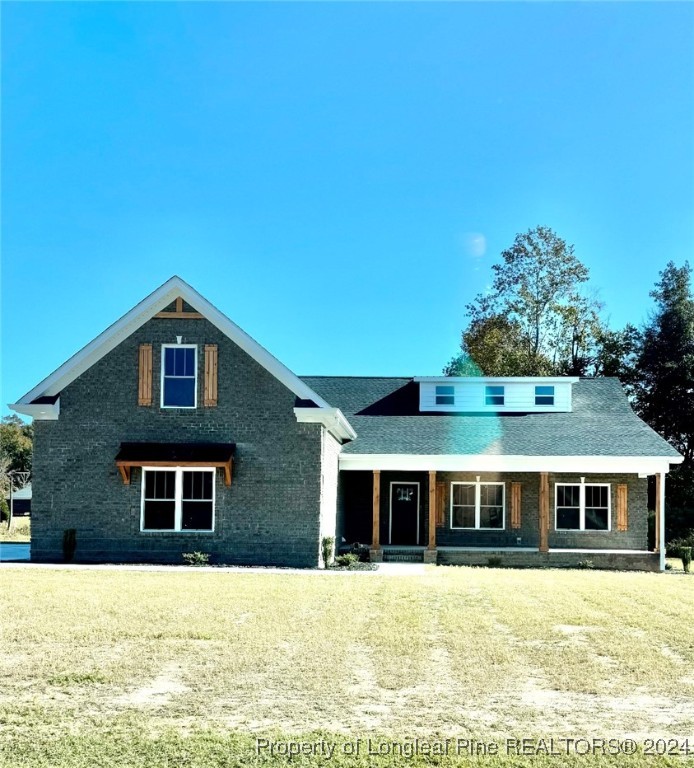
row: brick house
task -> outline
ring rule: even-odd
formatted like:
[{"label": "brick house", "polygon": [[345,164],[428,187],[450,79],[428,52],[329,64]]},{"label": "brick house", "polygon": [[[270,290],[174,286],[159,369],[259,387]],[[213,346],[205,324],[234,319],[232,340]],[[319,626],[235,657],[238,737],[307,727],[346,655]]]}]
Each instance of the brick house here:
[{"label": "brick house", "polygon": [[[174,276],[10,407],[35,419],[31,557],[37,561],[61,560],[63,531],[76,529],[76,560],[86,562],[181,562],[181,553],[197,550],[209,553],[212,562],[313,567],[320,565],[320,542],[325,535],[370,544],[372,558],[485,564],[491,555],[510,565],[568,565],[591,558],[596,566],[653,569],[664,568],[663,515],[665,473],[682,457],[633,413],[617,379],[570,378],[298,377],[181,279]],[[656,479],[656,551],[648,551],[647,477]]]}]

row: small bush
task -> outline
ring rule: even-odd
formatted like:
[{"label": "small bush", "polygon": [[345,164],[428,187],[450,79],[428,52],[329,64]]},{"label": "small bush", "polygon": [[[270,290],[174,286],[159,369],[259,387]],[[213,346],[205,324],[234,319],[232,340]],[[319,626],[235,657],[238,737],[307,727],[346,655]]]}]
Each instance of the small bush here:
[{"label": "small bush", "polygon": [[183,553],[182,556],[185,563],[191,566],[205,566],[209,564],[209,554],[198,551],[187,553]]},{"label": "small bush", "polygon": [[487,560],[488,567],[493,568],[498,568],[502,566],[503,562],[503,558],[500,556],[490,556]]},{"label": "small bush", "polygon": [[689,573],[691,564],[692,556],[692,547],[688,546],[680,547],[680,555],[683,565],[683,569],[685,573]]},{"label": "small bush", "polygon": [[76,548],[76,529],[72,528],[64,530],[62,546],[63,550],[63,557],[65,562],[70,562],[73,560]]},{"label": "small bush", "polygon": [[673,567],[671,563],[667,562],[666,562],[665,566],[665,570],[667,571],[672,570]]},{"label": "small bush", "polygon": [[579,569],[594,569],[594,564],[592,560],[588,559],[585,559],[578,562],[576,566]]},{"label": "small bush", "polygon": [[335,559],[335,565],[339,567],[344,567],[348,568],[352,567],[359,562],[359,557],[355,554],[351,552],[337,556]]},{"label": "small bush", "polygon": [[324,565],[327,569],[332,562],[333,558],[334,546],[335,542],[335,538],[331,536],[332,537],[323,537],[321,544],[322,556]]},{"label": "small bush", "polygon": [[4,497],[0,497],[0,523],[3,523],[9,521],[9,505]]}]

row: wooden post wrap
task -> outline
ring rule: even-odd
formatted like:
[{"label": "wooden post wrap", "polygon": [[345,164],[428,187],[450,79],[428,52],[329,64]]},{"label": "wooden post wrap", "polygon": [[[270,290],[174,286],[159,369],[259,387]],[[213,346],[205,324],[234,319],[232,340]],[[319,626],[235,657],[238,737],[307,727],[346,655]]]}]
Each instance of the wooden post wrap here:
[{"label": "wooden post wrap", "polygon": [[372,542],[371,549],[376,550],[380,549],[380,470],[373,470],[373,517]]},{"label": "wooden post wrap", "polygon": [[549,514],[549,484],[547,472],[540,472],[539,500],[539,552],[548,552]]},{"label": "wooden post wrap", "polygon": [[436,525],[437,521],[436,494],[436,471],[429,471],[429,497],[428,536],[428,550],[436,550]]}]

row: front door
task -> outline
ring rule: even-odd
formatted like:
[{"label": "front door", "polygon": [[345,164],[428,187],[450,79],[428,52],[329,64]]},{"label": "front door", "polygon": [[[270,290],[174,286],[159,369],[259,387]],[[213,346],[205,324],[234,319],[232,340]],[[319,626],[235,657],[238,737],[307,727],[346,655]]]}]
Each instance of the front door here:
[{"label": "front door", "polygon": [[395,545],[419,545],[419,482],[391,482],[390,487],[390,510],[389,533],[389,543]]}]

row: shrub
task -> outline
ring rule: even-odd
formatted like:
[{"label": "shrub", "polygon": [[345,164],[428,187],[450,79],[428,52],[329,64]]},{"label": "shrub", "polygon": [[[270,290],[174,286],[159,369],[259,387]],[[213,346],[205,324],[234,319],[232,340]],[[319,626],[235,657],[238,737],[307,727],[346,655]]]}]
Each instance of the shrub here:
[{"label": "shrub", "polygon": [[332,562],[334,549],[335,538],[331,536],[329,537],[323,537],[321,544],[322,556],[325,568],[328,568]]},{"label": "shrub", "polygon": [[594,564],[592,560],[588,559],[584,559],[579,561],[576,566],[579,569],[594,569]]},{"label": "shrub", "polygon": [[65,562],[70,562],[73,560],[76,548],[76,529],[72,528],[64,530],[62,546],[63,550],[63,557]]},{"label": "shrub", "polygon": [[680,555],[683,565],[683,569],[685,573],[689,573],[692,557],[692,547],[688,546],[685,546],[680,548]]},{"label": "shrub", "polygon": [[0,523],[8,522],[9,518],[9,512],[10,512],[8,503],[4,497],[0,497]]},{"label": "shrub", "polygon": [[185,563],[191,566],[205,566],[209,564],[209,554],[198,551],[187,553],[183,553],[182,556]]},{"label": "shrub", "polygon": [[355,564],[359,562],[359,558],[355,553],[349,552],[344,554],[337,556],[334,561],[336,566],[349,568],[354,566]]},{"label": "shrub", "polygon": [[497,568],[502,566],[503,562],[503,558],[500,556],[490,556],[487,560],[488,567],[493,568]]}]

